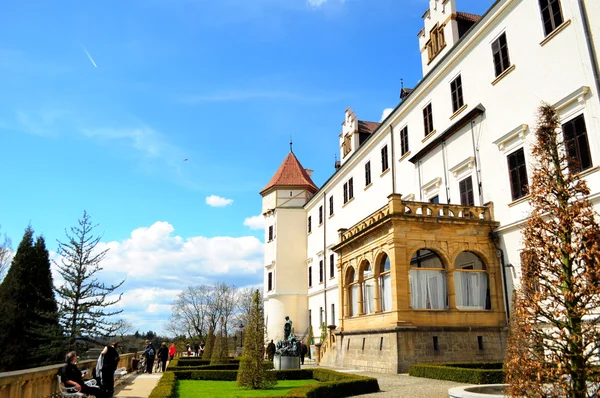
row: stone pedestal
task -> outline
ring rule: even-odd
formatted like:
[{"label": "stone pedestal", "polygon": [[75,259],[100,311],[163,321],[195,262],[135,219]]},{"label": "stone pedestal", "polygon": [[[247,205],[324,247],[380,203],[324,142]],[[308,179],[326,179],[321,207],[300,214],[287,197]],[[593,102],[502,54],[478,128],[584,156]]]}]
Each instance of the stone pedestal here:
[{"label": "stone pedestal", "polygon": [[299,369],[300,369],[300,358],[291,356],[283,356],[275,354],[273,361],[275,371],[276,370]]}]

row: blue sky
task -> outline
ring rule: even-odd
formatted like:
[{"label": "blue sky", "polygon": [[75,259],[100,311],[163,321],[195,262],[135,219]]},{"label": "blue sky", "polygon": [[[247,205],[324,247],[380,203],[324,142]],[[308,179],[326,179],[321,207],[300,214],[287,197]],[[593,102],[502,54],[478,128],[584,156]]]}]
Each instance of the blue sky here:
[{"label": "blue sky", "polygon": [[[140,330],[162,330],[174,295],[187,285],[222,280],[241,286],[262,284],[262,229],[251,229],[262,205],[259,194],[288,152],[289,136],[293,133],[294,151],[304,166],[315,170],[313,178],[318,186],[331,175],[345,109],[351,105],[361,120],[380,121],[383,110],[397,106],[401,77],[409,88],[422,78],[417,33],[422,27],[421,15],[428,7],[428,0],[110,0],[99,2],[6,0],[0,8],[0,132],[3,174],[1,189],[0,225],[16,247],[27,224],[46,237],[50,251],[56,250],[56,239],[64,239],[64,230],[75,223],[85,208],[99,225],[106,246],[111,248],[102,278],[109,282],[125,277],[123,315]],[[492,0],[457,0],[459,10],[481,14],[492,4]]]}]

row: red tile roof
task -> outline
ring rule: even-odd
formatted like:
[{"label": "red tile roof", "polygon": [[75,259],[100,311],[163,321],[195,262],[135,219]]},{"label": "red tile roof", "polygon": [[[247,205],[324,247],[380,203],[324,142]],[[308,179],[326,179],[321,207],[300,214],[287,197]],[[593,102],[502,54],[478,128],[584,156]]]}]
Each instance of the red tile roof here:
[{"label": "red tile roof", "polygon": [[358,120],[358,132],[361,133],[366,133],[370,134],[372,133],[379,127],[380,123],[367,121]]},{"label": "red tile roof", "polygon": [[317,191],[318,189],[306,171],[302,166],[292,151],[290,152],[285,159],[266,187],[259,193],[262,195],[272,188],[280,186],[283,187],[297,187],[306,189],[313,193]]},{"label": "red tile roof", "polygon": [[481,17],[481,16],[474,14],[463,12],[458,12],[456,13],[457,19],[466,20],[464,21],[477,22]]}]

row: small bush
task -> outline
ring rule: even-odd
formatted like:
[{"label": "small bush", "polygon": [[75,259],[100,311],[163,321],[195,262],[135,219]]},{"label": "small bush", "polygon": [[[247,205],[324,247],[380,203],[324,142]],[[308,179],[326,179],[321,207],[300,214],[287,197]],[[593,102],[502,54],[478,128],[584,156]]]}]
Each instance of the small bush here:
[{"label": "small bush", "polygon": [[163,375],[159,381],[157,385],[152,391],[149,396],[149,398],[176,398],[176,379],[174,373],[166,371]]},{"label": "small bush", "polygon": [[459,364],[418,364],[409,366],[409,375],[417,377],[421,377],[442,380],[446,380],[470,384],[501,384],[504,380],[504,371],[501,369],[489,368],[485,369],[461,367],[458,367]]}]

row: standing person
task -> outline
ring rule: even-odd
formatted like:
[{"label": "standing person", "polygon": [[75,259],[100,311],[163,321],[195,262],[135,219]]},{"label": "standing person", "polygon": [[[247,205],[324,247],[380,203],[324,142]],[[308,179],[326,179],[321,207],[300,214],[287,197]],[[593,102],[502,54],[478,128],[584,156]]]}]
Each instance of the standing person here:
[{"label": "standing person", "polygon": [[176,353],[176,348],[174,343],[172,343],[169,349],[169,361],[172,361]]},{"label": "standing person", "polygon": [[117,350],[118,343],[115,341],[105,347],[102,352],[102,368],[101,366],[102,383],[101,384],[103,389],[106,393],[108,397],[112,397],[114,393],[114,373],[118,366],[120,358],[119,354]]},{"label": "standing person", "polygon": [[160,347],[159,348],[157,353],[159,366],[158,364],[158,370],[163,373],[166,369],[166,364],[168,357],[168,353],[169,351],[166,345],[166,342],[162,342]]},{"label": "standing person", "polygon": [[151,374],[154,363],[156,352],[152,344],[152,342],[147,340],[147,345],[144,354],[146,357],[146,373],[147,373]]},{"label": "standing person", "polygon": [[302,341],[301,346],[301,363],[303,366],[305,357],[308,352],[308,348],[304,341]]},{"label": "standing person", "polygon": [[200,347],[200,357],[203,357],[205,346],[205,342],[201,340]]},{"label": "standing person", "polygon": [[274,356],[276,349],[276,347],[273,341],[274,340],[271,340],[267,347],[267,353],[268,359],[269,361],[273,361]]},{"label": "standing person", "polygon": [[89,386],[84,383],[81,373],[76,364],[77,356],[76,351],[70,351],[65,358],[65,364],[61,369],[61,381],[67,388],[74,388],[77,392],[102,398],[106,397],[105,393],[98,386]]},{"label": "standing person", "polygon": [[199,353],[199,347],[198,343],[195,343],[194,346],[194,356],[197,357],[198,357]]},{"label": "standing person", "polygon": [[190,357],[192,352],[192,349],[189,343],[186,345],[187,349],[187,356]]}]

